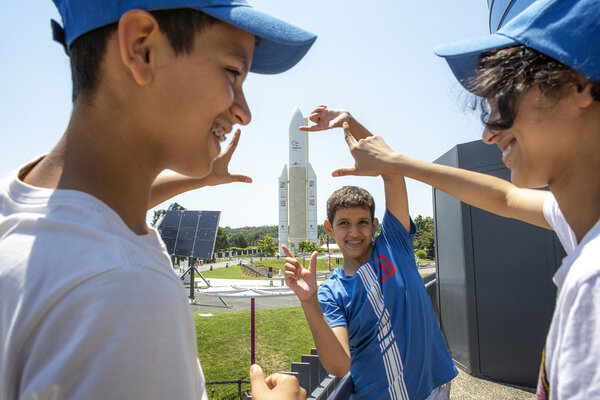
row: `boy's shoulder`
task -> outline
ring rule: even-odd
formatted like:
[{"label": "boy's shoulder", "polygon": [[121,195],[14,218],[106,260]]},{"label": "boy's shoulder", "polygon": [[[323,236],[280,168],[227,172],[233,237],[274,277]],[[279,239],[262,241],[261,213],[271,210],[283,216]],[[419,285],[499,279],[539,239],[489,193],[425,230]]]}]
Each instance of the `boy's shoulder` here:
[{"label": "boy's shoulder", "polygon": [[349,277],[345,276],[343,270],[343,266],[340,266],[331,271],[330,275],[328,276],[326,280],[319,285],[319,294],[323,292],[327,292],[336,293],[345,289],[342,289],[350,283]]}]

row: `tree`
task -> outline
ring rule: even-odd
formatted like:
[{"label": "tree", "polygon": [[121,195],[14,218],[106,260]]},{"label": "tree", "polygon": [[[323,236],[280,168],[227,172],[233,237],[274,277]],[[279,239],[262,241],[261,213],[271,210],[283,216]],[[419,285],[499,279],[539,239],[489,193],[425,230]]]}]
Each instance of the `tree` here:
[{"label": "tree", "polygon": [[434,220],[430,217],[425,217],[425,218],[419,215],[413,220],[416,226],[416,233],[414,239],[414,246],[416,250],[422,249],[423,250],[427,249],[429,251],[433,252],[435,243],[434,238]]},{"label": "tree", "polygon": [[214,252],[219,251],[227,249],[229,247],[229,243],[227,233],[224,227],[218,227],[215,243],[215,245]]},{"label": "tree", "polygon": [[311,253],[314,251],[318,251],[319,249],[318,245],[314,242],[306,241],[306,240],[298,243],[298,250],[303,253]]},{"label": "tree", "polygon": [[323,237],[321,236],[323,235],[327,236],[327,234],[325,228],[323,224],[321,224],[317,226],[317,233],[319,238]]},{"label": "tree", "polygon": [[269,255],[269,256],[273,256],[277,250],[277,246],[274,242],[272,237],[268,235],[264,235],[258,242],[258,246],[263,253]]},{"label": "tree", "polygon": [[231,246],[242,248],[247,248],[248,246],[248,242],[245,236],[241,234],[237,234],[233,236],[232,236],[229,242]]}]

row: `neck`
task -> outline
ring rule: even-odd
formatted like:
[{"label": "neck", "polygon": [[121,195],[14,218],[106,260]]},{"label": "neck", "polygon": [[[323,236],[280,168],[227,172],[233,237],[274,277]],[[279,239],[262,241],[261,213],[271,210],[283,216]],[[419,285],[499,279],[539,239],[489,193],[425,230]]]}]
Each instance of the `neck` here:
[{"label": "neck", "polygon": [[102,201],[115,211],[132,231],[139,235],[147,233],[148,229],[145,221],[151,184],[162,169],[148,161],[153,159],[147,156],[148,152],[141,144],[140,136],[134,127],[119,125],[120,118],[104,113],[91,111],[92,107],[75,106],[71,120],[64,135],[54,149],[24,178],[26,182],[35,186],[58,189],[65,189],[81,191],[90,194]]},{"label": "neck", "polygon": [[344,261],[343,270],[345,275],[349,276],[353,276],[356,272],[360,266],[367,262],[371,257],[373,250],[372,245],[367,254],[360,258],[352,258],[344,256]]},{"label": "neck", "polygon": [[581,152],[575,161],[565,169],[563,174],[550,182],[550,189],[554,195],[569,225],[574,232],[578,243],[582,240],[585,235],[597,222],[600,218],[600,155],[596,152],[600,143],[581,146]]}]

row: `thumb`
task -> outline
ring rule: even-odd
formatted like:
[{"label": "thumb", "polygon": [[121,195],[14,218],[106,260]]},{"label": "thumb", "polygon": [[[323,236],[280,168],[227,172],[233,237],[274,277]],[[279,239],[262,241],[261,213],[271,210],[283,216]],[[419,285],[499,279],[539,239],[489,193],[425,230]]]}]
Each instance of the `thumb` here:
[{"label": "thumb", "polygon": [[337,177],[349,175],[356,175],[356,167],[349,167],[347,168],[341,168],[333,171],[332,174],[333,177]]},{"label": "thumb", "polygon": [[252,183],[252,178],[248,176],[241,174],[231,174],[232,179],[234,179],[234,181],[239,182]]},{"label": "thumb", "polygon": [[261,398],[261,394],[266,393],[270,391],[269,387],[267,385],[262,368],[258,364],[253,364],[250,368],[250,380],[252,396],[254,398]]},{"label": "thumb", "polygon": [[310,267],[310,272],[312,275],[316,275],[316,269],[318,252],[316,251],[314,251],[311,256],[309,269]]}]

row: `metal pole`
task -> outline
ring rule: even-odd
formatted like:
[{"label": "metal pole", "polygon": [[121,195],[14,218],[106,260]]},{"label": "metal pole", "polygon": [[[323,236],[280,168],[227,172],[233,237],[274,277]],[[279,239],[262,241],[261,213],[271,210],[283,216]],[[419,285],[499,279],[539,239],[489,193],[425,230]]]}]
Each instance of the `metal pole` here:
[{"label": "metal pole", "polygon": [[251,365],[255,364],[255,299],[253,296],[251,299]]},{"label": "metal pole", "polygon": [[327,236],[327,247],[328,257],[329,271],[331,271],[331,257],[329,245],[329,236]]},{"label": "metal pole", "polygon": [[190,296],[189,294],[190,299],[194,300],[195,280],[195,258],[189,257],[188,258],[188,259],[190,263],[190,269],[189,267],[190,273]]}]

